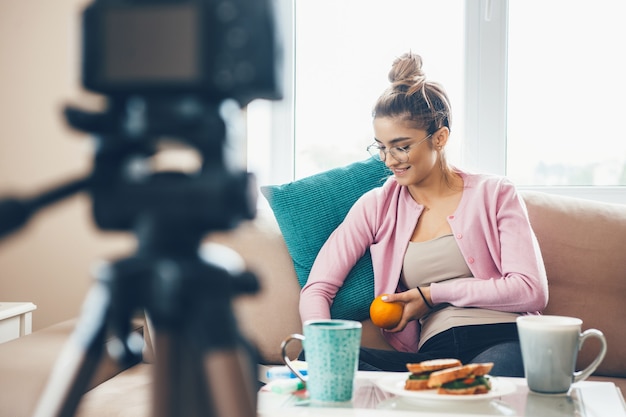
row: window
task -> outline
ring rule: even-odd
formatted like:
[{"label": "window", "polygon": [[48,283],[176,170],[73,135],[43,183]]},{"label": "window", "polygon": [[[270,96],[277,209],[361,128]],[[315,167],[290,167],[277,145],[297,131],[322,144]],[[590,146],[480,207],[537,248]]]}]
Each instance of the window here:
[{"label": "window", "polygon": [[[395,57],[411,50],[421,55],[424,61],[424,70],[429,78],[443,84],[449,94],[454,111],[452,125],[453,134],[463,131],[463,56],[464,1],[396,0],[295,0],[295,174],[297,178],[368,157],[365,148],[373,142],[371,110],[377,98],[388,85],[387,74]],[[441,16],[445,16],[445,28],[441,23]]]},{"label": "window", "polygon": [[[387,84],[386,76],[394,57],[408,50],[422,54],[426,76],[444,85],[451,98],[453,113],[451,162],[469,170],[507,175],[518,185],[553,192],[616,202],[626,203],[626,142],[617,122],[626,109],[620,98],[626,95],[626,81],[619,42],[626,37],[626,3],[613,0],[527,0],[523,1],[459,0],[442,2],[434,0],[278,0],[293,23],[289,58],[294,69],[285,104],[255,104],[273,116],[272,127],[253,128],[251,133],[265,132],[267,143],[256,141],[259,152],[250,151],[250,161],[258,161],[263,149],[269,161],[258,167],[263,173],[261,182],[284,182],[367,157],[365,147],[372,141],[371,106]],[[279,114],[290,114],[277,119],[276,107],[283,107]]]},{"label": "window", "polygon": [[583,1],[579,0],[527,0],[509,2],[507,157],[507,173],[517,184],[539,186],[626,186],[626,143],[624,130],[621,125],[626,109],[623,99],[626,95],[626,67],[623,56],[623,42],[626,37],[626,2],[611,0]]}]

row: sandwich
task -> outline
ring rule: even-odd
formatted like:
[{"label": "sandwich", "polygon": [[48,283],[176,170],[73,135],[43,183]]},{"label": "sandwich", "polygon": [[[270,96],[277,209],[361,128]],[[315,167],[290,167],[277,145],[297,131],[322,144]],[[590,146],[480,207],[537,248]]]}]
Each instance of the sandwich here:
[{"label": "sandwich", "polygon": [[487,375],[492,368],[494,364],[490,362],[488,363],[474,363],[445,369],[431,373],[427,382],[428,388],[433,389],[437,389],[437,394],[462,395],[467,395],[484,394],[489,392],[491,388],[491,384]]},{"label": "sandwich", "polygon": [[429,377],[433,372],[456,367],[461,366],[461,362],[456,359],[437,359],[433,360],[429,360],[418,363],[410,363],[406,364],[407,369],[411,372],[405,383],[405,390],[414,390],[412,391],[431,389],[428,385]]}]

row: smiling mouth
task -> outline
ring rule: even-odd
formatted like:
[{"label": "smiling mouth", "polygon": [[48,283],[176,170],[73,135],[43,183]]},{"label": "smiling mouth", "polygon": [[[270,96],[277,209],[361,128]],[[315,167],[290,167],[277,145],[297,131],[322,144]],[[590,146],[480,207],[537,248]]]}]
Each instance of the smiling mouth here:
[{"label": "smiling mouth", "polygon": [[405,173],[409,168],[407,167],[405,168],[393,168],[392,171],[395,175],[401,175]]}]

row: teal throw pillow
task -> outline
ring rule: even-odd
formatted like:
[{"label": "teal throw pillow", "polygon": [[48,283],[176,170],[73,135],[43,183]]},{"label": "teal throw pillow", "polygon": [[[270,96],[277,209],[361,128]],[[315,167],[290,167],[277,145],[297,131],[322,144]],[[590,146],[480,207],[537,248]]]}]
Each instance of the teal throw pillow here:
[{"label": "teal throw pillow", "polygon": [[[377,159],[369,159],[317,174],[286,184],[261,187],[261,191],[271,206],[293,261],[298,280],[301,287],[305,285],[315,258],[328,237],[343,220],[351,207],[361,195],[374,188],[382,185],[390,173],[386,166]],[[332,318],[343,319],[362,320],[369,317],[369,305],[374,297],[374,283],[371,259],[369,250],[357,263],[349,274],[344,284],[337,294],[331,309]]]}]

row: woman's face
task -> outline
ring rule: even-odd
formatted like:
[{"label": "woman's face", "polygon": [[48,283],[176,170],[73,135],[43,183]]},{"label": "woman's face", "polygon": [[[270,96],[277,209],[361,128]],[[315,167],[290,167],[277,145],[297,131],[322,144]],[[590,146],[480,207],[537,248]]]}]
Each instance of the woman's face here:
[{"label": "woman's face", "polygon": [[[427,179],[432,178],[433,174],[438,175],[439,171],[435,169],[438,156],[432,145],[431,139],[426,130],[413,128],[406,121],[396,118],[382,117],[375,118],[373,124],[376,143],[386,152],[385,163],[392,171],[398,183],[406,186],[423,184]],[[393,155],[399,156],[397,160]]]}]

